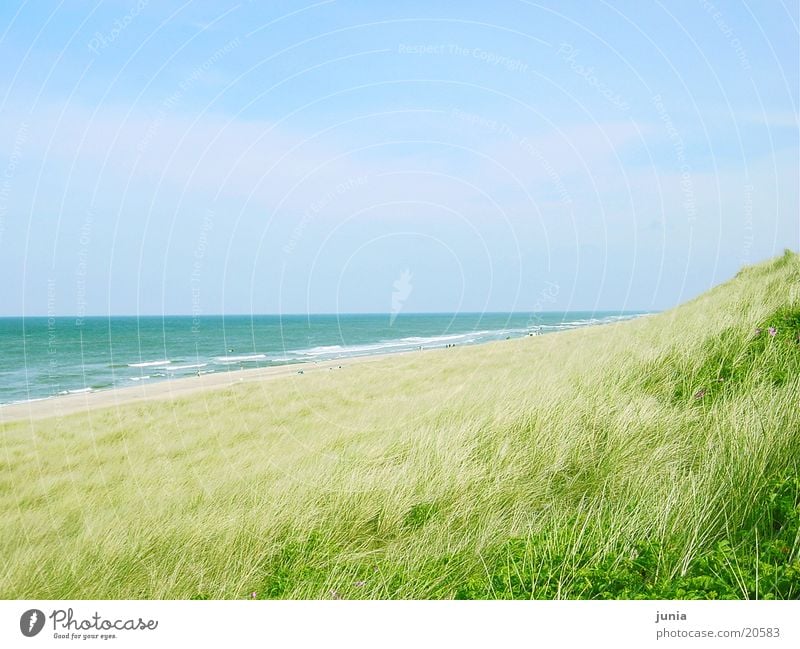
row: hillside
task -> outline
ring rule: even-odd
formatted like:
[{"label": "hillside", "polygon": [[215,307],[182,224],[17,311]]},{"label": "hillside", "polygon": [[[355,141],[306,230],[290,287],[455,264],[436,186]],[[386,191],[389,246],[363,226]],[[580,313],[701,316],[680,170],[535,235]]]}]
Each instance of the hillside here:
[{"label": "hillside", "polygon": [[0,549],[3,560],[0,595],[5,598],[283,598],[800,598],[800,256],[787,252],[783,257],[742,270],[734,279],[671,311],[626,322],[537,337],[381,359],[344,368],[209,391],[169,401],[139,403],[53,419],[0,425]]}]

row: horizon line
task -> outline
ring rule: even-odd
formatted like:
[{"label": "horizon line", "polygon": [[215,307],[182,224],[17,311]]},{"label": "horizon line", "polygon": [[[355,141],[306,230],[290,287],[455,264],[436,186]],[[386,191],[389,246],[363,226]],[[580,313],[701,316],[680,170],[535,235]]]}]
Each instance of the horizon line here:
[{"label": "horizon line", "polygon": [[511,311],[419,311],[398,313],[375,311],[353,312],[319,312],[253,313],[208,313],[200,315],[181,313],[139,313],[99,314],[79,315],[75,314],[59,315],[41,315],[37,314],[25,315],[0,315],[0,319],[20,319],[29,318],[50,319],[68,319],[79,320],[122,317],[133,318],[160,318],[173,317],[201,319],[205,318],[234,317],[298,317],[321,316],[393,316],[397,318],[406,316],[429,315],[519,315],[544,314],[589,313],[657,313],[665,310],[619,309],[570,309],[568,310]]}]

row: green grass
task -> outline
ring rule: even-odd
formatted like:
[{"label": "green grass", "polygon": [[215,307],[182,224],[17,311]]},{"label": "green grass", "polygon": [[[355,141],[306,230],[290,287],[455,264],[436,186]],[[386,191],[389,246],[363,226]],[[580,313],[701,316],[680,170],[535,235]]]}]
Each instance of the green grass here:
[{"label": "green grass", "polygon": [[318,598],[800,598],[800,257],[789,252],[779,259],[743,270],[733,280],[672,311],[625,323],[485,345],[421,353],[203,393],[171,402],[135,404],[51,420],[6,424],[0,427],[0,595],[6,598],[242,598],[247,597]]}]

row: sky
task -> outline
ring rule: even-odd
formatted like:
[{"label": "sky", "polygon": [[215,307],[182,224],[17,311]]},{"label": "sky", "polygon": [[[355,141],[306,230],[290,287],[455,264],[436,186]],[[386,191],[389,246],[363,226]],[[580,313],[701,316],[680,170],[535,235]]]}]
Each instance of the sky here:
[{"label": "sky", "polygon": [[800,7],[797,1],[433,2],[338,1],[262,2],[138,0],[4,2],[0,6],[0,272],[0,316],[70,315],[390,312],[401,291],[406,312],[620,310],[666,310],[733,276],[742,267],[800,247],[800,134],[798,130]]}]

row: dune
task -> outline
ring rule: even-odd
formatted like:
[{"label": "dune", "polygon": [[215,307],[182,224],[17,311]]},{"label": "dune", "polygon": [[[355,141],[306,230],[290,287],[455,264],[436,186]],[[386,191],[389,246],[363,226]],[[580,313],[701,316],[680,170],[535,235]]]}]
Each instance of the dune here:
[{"label": "dune", "polygon": [[450,350],[434,350],[342,363],[342,369],[296,373],[297,367],[266,376],[254,371],[171,391],[167,382],[157,395],[133,391],[124,399],[73,394],[75,407],[58,413],[37,408],[1,424],[0,547],[4,561],[0,589],[3,598],[57,599],[128,598],[568,598],[800,598],[800,407],[800,257],[789,252],[775,260],[743,269],[735,278],[672,310],[631,321]]}]

